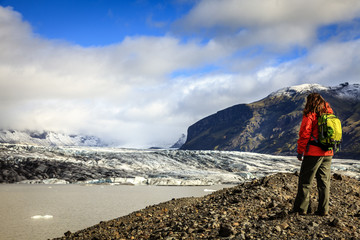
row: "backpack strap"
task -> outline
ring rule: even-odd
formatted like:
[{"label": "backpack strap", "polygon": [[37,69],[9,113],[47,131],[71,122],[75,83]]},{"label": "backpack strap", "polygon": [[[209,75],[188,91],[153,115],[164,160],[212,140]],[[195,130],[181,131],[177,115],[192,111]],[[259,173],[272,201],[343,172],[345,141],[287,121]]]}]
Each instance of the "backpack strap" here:
[{"label": "backpack strap", "polygon": [[309,141],[311,142],[312,141],[318,143],[318,141],[313,134],[311,134],[311,138],[312,138],[314,139]]},{"label": "backpack strap", "polygon": [[329,147],[324,145],[317,140],[314,136],[315,135],[311,134],[311,138],[313,138],[313,140],[311,140],[308,142],[308,146],[311,145],[319,147],[324,151],[328,151],[329,149]]}]

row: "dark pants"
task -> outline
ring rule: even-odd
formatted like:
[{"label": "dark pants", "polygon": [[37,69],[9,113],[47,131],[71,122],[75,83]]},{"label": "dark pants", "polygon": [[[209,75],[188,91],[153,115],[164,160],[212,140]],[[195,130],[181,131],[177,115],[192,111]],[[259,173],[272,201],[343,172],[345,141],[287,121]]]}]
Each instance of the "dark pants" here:
[{"label": "dark pants", "polygon": [[309,205],[310,197],[310,190],[312,186],[312,181],[316,175],[318,194],[318,207],[317,211],[322,214],[327,214],[329,211],[329,203],[331,168],[331,164],[332,156],[305,156],[302,162],[299,178],[298,186],[298,190],[294,205],[294,211],[302,213],[307,213]]}]

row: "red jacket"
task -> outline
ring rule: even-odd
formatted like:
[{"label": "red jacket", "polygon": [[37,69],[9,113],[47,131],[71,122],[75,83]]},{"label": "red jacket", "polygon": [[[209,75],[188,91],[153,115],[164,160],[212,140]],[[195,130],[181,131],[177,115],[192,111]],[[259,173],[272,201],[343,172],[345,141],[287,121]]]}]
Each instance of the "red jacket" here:
[{"label": "red jacket", "polygon": [[[317,140],[318,138],[318,119],[316,113],[309,113],[308,115],[304,116],[303,117],[302,122],[300,127],[297,151],[297,153],[302,154],[305,156],[333,156],[333,150],[325,151],[320,148],[320,147],[308,144],[309,140],[315,140],[310,136],[313,135]],[[327,102],[326,107],[326,112],[331,114],[334,112],[333,111]]]}]

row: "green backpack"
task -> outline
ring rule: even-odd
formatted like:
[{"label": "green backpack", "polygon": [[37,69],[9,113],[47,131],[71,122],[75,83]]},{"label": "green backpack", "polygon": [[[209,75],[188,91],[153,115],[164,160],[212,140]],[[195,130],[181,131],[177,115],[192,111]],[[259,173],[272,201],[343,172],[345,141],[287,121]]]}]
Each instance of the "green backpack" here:
[{"label": "green backpack", "polygon": [[318,117],[319,137],[318,141],[314,136],[312,136],[315,142],[315,144],[311,143],[312,144],[321,147],[324,151],[330,150],[334,150],[334,152],[338,152],[340,149],[340,145],[342,141],[342,130],[341,123],[338,117],[337,117],[333,114],[323,114]]}]

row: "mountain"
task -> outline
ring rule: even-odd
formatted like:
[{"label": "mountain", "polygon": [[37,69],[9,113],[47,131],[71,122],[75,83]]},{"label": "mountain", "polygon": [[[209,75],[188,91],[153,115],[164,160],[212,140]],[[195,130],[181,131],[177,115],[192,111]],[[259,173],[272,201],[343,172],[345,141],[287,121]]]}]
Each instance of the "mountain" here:
[{"label": "mountain", "polygon": [[175,143],[169,148],[173,148],[177,149],[181,148],[181,147],[186,141],[186,135],[184,134],[183,133],[176,143]]},{"label": "mountain", "polygon": [[360,159],[360,84],[353,84],[343,83],[338,86],[332,87],[326,87],[316,84],[305,84],[281,89],[256,102],[245,104],[240,104],[224,109],[197,122],[188,128],[187,139],[181,149],[186,150],[231,150],[271,154],[290,155],[294,155],[296,152],[298,133],[302,118],[302,111],[308,94],[312,92],[318,92],[329,102],[335,113],[341,120],[343,128],[343,140],[341,152],[335,154],[338,157]]},{"label": "mountain", "polygon": [[39,132],[35,131],[28,131],[6,130],[0,130],[0,143],[26,144],[34,145],[51,146],[107,146],[102,140],[98,138],[93,136],[79,135],[70,135],[48,131]]}]

